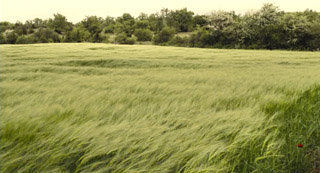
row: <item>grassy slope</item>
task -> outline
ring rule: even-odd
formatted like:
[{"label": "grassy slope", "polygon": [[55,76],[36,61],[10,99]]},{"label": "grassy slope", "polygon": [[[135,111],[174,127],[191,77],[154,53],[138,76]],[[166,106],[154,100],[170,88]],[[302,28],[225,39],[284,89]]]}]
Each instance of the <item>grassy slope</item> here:
[{"label": "grassy slope", "polygon": [[[30,171],[72,172],[76,171],[127,172],[211,172],[236,172],[261,171],[290,172],[296,170],[309,171],[317,169],[319,145],[319,90],[314,84],[320,83],[320,52],[296,52],[280,51],[224,50],[145,46],[129,46],[98,44],[38,44],[36,45],[1,45],[1,172]],[[305,147],[300,149],[295,146],[302,141]]]}]

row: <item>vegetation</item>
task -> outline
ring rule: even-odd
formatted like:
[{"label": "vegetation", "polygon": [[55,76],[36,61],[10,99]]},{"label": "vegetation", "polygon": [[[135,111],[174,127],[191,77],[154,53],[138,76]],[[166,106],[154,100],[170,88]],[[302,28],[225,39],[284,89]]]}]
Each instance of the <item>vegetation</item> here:
[{"label": "vegetation", "polygon": [[[15,23],[1,22],[0,27],[1,32],[0,41],[1,44],[8,44],[60,42],[108,42],[124,44],[134,44],[136,39],[139,43],[153,40],[153,44],[193,47],[223,48],[264,49],[313,50],[320,50],[320,13],[312,10],[306,10],[303,12],[284,12],[272,4],[265,4],[261,9],[254,12],[249,12],[243,15],[237,14],[235,12],[217,11],[207,15],[195,15],[193,12],[186,9],[175,10],[163,9],[158,13],[148,15],[143,13],[135,18],[131,15],[126,13],[119,17],[115,18],[109,16],[105,18],[94,16],[89,16],[79,23],[74,24],[68,21],[65,16],[56,13],[52,19],[43,20],[38,18],[27,21],[24,24],[20,22]],[[189,33],[186,38],[175,37],[175,34],[185,33]],[[115,36],[119,39],[114,40]]]},{"label": "vegetation", "polygon": [[[59,44],[1,45],[1,128],[0,135],[1,172],[318,172],[320,159],[320,85],[320,52],[207,49],[137,45],[123,45],[80,43],[61,43]],[[200,35],[199,39],[207,40]]]}]

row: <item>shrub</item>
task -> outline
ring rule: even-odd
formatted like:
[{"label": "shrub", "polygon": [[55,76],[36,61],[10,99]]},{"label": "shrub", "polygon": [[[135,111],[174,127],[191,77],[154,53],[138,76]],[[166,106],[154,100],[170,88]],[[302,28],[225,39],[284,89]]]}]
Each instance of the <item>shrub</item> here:
[{"label": "shrub", "polygon": [[155,35],[154,39],[154,43],[156,44],[160,44],[168,42],[172,37],[173,39],[174,33],[175,35],[175,31],[174,29],[169,27],[166,27],[162,29],[159,33]]},{"label": "shrub", "polygon": [[6,43],[11,44],[15,44],[18,37],[18,35],[13,31],[11,32],[9,32],[6,36]]},{"label": "shrub", "polygon": [[104,28],[104,33],[114,33],[115,27],[114,25],[109,25]]},{"label": "shrub", "polygon": [[102,34],[100,33],[95,33],[91,36],[90,41],[90,42],[97,43],[101,42],[107,38]]},{"label": "shrub", "polygon": [[175,36],[170,40],[169,44],[170,42],[170,45],[181,46],[188,46],[189,39],[187,38],[189,37],[185,37]]},{"label": "shrub", "polygon": [[66,34],[65,39],[64,37],[64,42],[80,42],[89,41],[90,37],[90,32],[85,29],[86,28],[79,27],[78,28],[74,28],[72,31],[68,31]]},{"label": "shrub", "polygon": [[6,44],[6,39],[4,35],[4,34],[1,33],[0,36],[0,44]]},{"label": "shrub", "polygon": [[147,29],[136,29],[134,33],[134,34],[137,38],[138,41],[151,41],[152,39],[153,34],[151,30]]},{"label": "shrub", "polygon": [[16,44],[31,44],[36,42],[36,40],[33,35],[21,35],[23,36],[19,36],[16,41]]},{"label": "shrub", "polygon": [[213,40],[211,35],[209,31],[204,28],[199,28],[201,29],[198,29],[192,33],[189,41],[190,45],[190,46],[195,47],[208,47],[213,45]]},{"label": "shrub", "polygon": [[36,32],[35,31],[34,35],[37,40],[42,43],[55,42],[60,42],[60,39],[58,34],[52,30],[47,28],[41,28]]},{"label": "shrub", "polygon": [[134,44],[136,42],[137,38],[133,36],[134,37],[128,37],[126,33],[119,33],[121,34],[117,34],[115,38],[115,42],[119,44]]}]

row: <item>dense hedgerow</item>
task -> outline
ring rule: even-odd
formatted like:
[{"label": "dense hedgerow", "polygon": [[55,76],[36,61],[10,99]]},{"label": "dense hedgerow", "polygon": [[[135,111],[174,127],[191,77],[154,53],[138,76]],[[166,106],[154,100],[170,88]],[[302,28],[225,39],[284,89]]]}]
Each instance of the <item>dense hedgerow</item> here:
[{"label": "dense hedgerow", "polygon": [[[316,11],[306,10],[303,12],[286,12],[282,11],[277,7],[271,4],[265,4],[260,10],[242,15],[233,12],[217,11],[207,15],[195,15],[193,12],[186,9],[174,10],[162,9],[161,13],[157,13],[148,15],[143,13],[135,18],[131,14],[125,13],[121,16],[116,18],[110,17],[103,18],[95,16],[89,16],[80,22],[75,24],[67,21],[66,17],[60,14],[54,14],[54,18],[44,20],[37,18],[33,20],[29,20],[24,23],[19,22],[15,23],[3,22],[0,23],[1,36],[0,43],[15,44],[18,36],[34,34],[41,36],[36,36],[35,43],[44,42],[109,42],[105,35],[118,35],[124,32],[129,38],[134,34],[139,42],[154,40],[153,44],[199,47],[230,48],[261,49],[318,50],[320,49],[320,13]],[[184,40],[182,45],[182,40],[170,33],[169,27],[177,33],[184,32],[189,32],[188,40]]]}]

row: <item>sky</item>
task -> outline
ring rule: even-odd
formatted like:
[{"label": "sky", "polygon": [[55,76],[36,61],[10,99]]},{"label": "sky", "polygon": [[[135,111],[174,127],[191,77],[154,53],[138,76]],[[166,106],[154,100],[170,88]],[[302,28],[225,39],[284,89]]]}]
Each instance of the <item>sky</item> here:
[{"label": "sky", "polygon": [[136,17],[142,12],[149,14],[159,12],[162,8],[177,9],[186,8],[198,14],[207,14],[215,10],[234,11],[238,13],[242,13],[253,10],[258,10],[265,3],[272,3],[280,7],[281,10],[288,11],[303,11],[306,9],[310,9],[320,11],[320,0],[0,0],[0,20],[14,22],[19,21],[24,22],[36,18],[47,19],[52,17],[54,13],[59,13],[67,17],[68,21],[74,22],[78,22],[85,18],[85,16],[95,15],[101,17],[111,16],[116,17],[120,16],[124,13],[129,13]]}]

